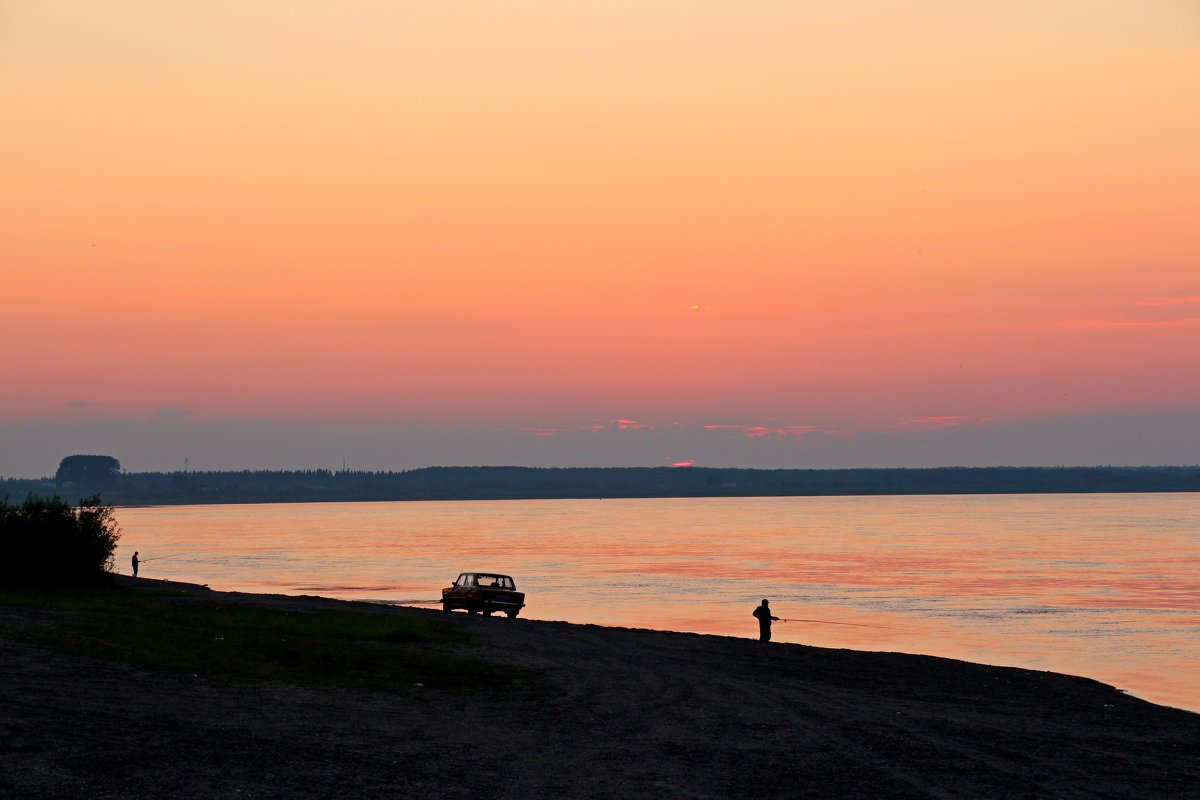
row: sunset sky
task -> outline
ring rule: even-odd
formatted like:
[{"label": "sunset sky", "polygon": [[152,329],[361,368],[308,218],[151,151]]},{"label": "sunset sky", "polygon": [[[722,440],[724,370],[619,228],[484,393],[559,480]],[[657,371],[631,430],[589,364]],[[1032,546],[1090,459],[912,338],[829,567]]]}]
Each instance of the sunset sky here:
[{"label": "sunset sky", "polygon": [[791,467],[1200,463],[1200,7],[1192,0],[859,1],[689,0],[499,2],[309,1],[11,0],[0,5],[0,476],[46,476],[69,453],[104,452],[131,469],[314,468],[397,469],[436,464],[667,465]]}]

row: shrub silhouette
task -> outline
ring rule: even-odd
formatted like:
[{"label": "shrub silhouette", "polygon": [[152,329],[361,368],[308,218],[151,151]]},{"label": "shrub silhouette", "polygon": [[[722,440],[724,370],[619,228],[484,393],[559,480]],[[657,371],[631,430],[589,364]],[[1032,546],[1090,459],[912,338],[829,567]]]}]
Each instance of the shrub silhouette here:
[{"label": "shrub silhouette", "polygon": [[57,496],[47,498],[31,496],[19,505],[10,505],[6,499],[0,502],[0,545],[5,555],[0,561],[0,586],[74,586],[101,583],[111,579],[114,552],[120,532],[113,516],[112,507],[102,503],[99,494],[82,500],[75,509]]}]

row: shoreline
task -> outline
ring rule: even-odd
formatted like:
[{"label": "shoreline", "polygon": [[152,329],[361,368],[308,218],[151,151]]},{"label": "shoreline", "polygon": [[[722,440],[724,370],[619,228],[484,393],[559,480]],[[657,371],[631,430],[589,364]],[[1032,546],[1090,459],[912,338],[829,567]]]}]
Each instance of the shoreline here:
[{"label": "shoreline", "polygon": [[437,610],[317,597],[222,592],[191,584],[122,577],[120,585],[183,597],[179,602],[247,605],[304,614],[335,610],[433,619],[461,628],[473,641],[450,649],[528,675],[499,692],[452,692],[405,686],[374,693],[277,683],[228,684],[189,674],[58,654],[21,641],[12,631],[49,622],[46,614],[2,606],[0,667],[8,679],[0,690],[0,748],[11,755],[0,769],[0,794],[30,797],[202,797],[240,795],[264,798],[348,796],[473,797],[486,791],[530,798],[599,797],[1076,797],[1185,796],[1200,786],[1200,714],[1150,703],[1092,679],[916,655],[828,649],[721,636],[443,613]]},{"label": "shoreline", "polygon": [[[1108,686],[1127,695],[1162,707],[1200,714],[1200,706],[1192,707],[1185,703],[1193,700],[1194,692],[1167,692],[1159,690],[1159,698],[1144,695],[1137,689],[1115,682],[1101,674],[1090,674],[1083,664],[1078,671],[1049,666],[1025,665],[1016,657],[1012,661],[996,660],[982,660],[959,654],[939,652],[934,649],[889,649],[885,646],[865,647],[859,642],[843,644],[817,644],[813,646],[835,649],[848,649],[860,652],[894,653],[898,655],[925,656],[1001,668],[1021,669],[1093,680]],[[361,603],[419,610],[429,610],[440,605],[440,600],[389,599],[365,597],[340,597],[307,593],[260,592],[252,588],[213,590],[232,595],[244,595],[252,597],[275,597],[318,598],[347,603]],[[648,633],[673,633],[738,639],[753,640],[756,636],[747,628],[746,632],[715,632],[711,630],[663,627],[655,628],[615,623],[604,623],[581,620],[540,618],[524,616],[523,620],[535,622],[554,622],[603,629],[644,631]],[[190,584],[185,581],[169,581],[165,583],[210,588],[207,584]],[[792,642],[777,640],[775,644],[796,644],[807,645],[808,641]],[[122,578],[130,577],[117,573],[113,573]],[[1152,686],[1147,691],[1154,692],[1156,687]],[[776,636],[781,634],[776,625]],[[321,587],[299,587],[317,589]]]},{"label": "shoreline", "polygon": [[1136,489],[1132,490],[1090,490],[1018,491],[936,492],[932,491],[885,493],[787,494],[734,494],[601,496],[597,495],[485,497],[434,497],[382,499],[334,498],[216,499],[113,504],[114,509],[137,509],[183,507],[262,505],[292,505],[392,503],[494,503],[535,501],[674,500],[727,500],[831,498],[971,497],[1050,496],[1111,495],[1117,494],[1144,495],[1200,494],[1200,489]]},{"label": "shoreline", "polygon": [[75,482],[72,476],[0,479],[0,490],[18,500],[30,492],[78,496],[99,491],[109,504],[128,507],[297,502],[422,501],[572,499],[666,499],[780,497],[988,495],[1000,494],[1187,493],[1200,491],[1200,465],[1071,467],[963,466],[852,468],[636,467],[518,467],[514,466],[426,467],[398,471],[314,470],[221,470],[170,472],[119,472],[94,485]]}]

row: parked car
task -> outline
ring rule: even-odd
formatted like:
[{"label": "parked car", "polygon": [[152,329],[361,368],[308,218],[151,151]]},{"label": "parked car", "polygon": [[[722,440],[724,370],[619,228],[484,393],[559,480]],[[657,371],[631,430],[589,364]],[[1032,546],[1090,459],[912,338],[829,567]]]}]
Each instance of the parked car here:
[{"label": "parked car", "polygon": [[442,608],[445,613],[457,608],[465,609],[470,614],[482,613],[487,616],[495,612],[502,612],[514,619],[524,605],[525,594],[516,590],[515,582],[510,576],[492,573],[465,572],[459,575],[451,587],[442,589]]}]

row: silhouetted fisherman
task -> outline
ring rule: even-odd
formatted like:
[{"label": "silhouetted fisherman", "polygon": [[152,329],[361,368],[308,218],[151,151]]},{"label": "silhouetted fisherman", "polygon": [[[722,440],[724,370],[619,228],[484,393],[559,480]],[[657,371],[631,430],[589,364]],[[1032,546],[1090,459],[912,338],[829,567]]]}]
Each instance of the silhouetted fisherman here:
[{"label": "silhouetted fisherman", "polygon": [[772,616],[767,599],[763,599],[761,605],[752,612],[755,617],[759,620],[760,636],[760,641],[771,641],[771,626],[772,622],[781,619],[775,616]]},{"label": "silhouetted fisherman", "polygon": [[137,577],[138,573],[139,565],[138,551],[134,551],[131,562],[132,568],[133,577]]}]

